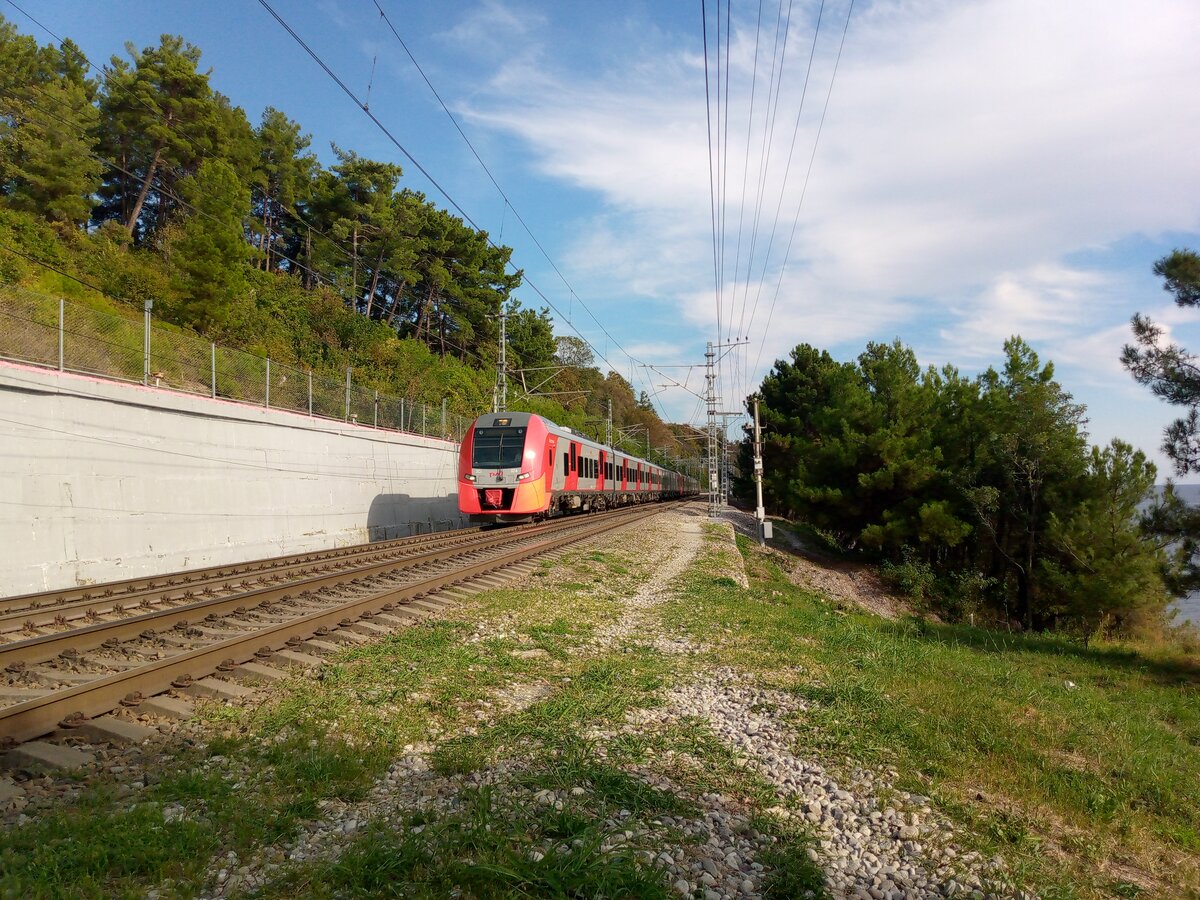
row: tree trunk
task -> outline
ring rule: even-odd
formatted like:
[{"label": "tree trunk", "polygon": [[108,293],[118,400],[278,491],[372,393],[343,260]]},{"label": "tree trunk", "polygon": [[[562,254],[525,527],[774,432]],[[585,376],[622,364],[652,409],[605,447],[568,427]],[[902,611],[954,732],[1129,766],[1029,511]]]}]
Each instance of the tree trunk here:
[{"label": "tree trunk", "polygon": [[395,294],[387,319],[387,325],[392,326],[394,318],[402,301],[403,293],[408,283],[402,279],[397,282]]},{"label": "tree trunk", "polygon": [[271,208],[271,202],[269,198],[265,201],[264,218],[264,230],[262,252],[263,250],[263,270],[267,272],[271,272],[271,249],[273,241],[273,227],[274,217]]},{"label": "tree trunk", "polygon": [[375,296],[378,285],[381,267],[384,255],[384,250],[382,246],[374,267],[368,295],[367,317],[370,319],[372,315],[375,300]]},{"label": "tree trunk", "polygon": [[1025,560],[1025,617],[1024,625],[1027,632],[1032,630],[1034,619],[1032,604],[1032,582],[1036,549],[1036,533],[1038,518],[1038,504],[1040,485],[1035,483],[1030,486],[1030,522],[1026,532],[1026,536],[1024,552]]},{"label": "tree trunk", "polygon": [[356,310],[358,297],[357,290],[357,282],[359,262],[358,253],[358,224],[355,223],[353,234],[353,264],[352,287],[352,300],[355,311]]},{"label": "tree trunk", "polygon": [[427,345],[431,344],[430,337],[431,332],[430,325],[430,321],[431,307],[435,289],[431,284],[427,291],[420,310],[417,323],[417,337],[426,341]]},{"label": "tree trunk", "polygon": [[262,221],[263,219],[263,229],[258,238],[257,247],[260,251],[261,260],[255,262],[255,268],[265,270],[265,259],[266,235],[269,229],[268,224],[269,213],[268,208],[268,201],[264,195]]},{"label": "tree trunk", "polygon": [[140,193],[125,225],[125,230],[132,237],[136,223],[149,192],[150,187],[160,162],[163,145],[161,142],[156,150],[142,185]]},{"label": "tree trunk", "polygon": [[440,305],[440,298],[434,307],[438,318],[440,345],[440,355],[445,359],[446,351],[445,328],[445,317],[441,314]]},{"label": "tree trunk", "polygon": [[128,199],[130,184],[130,178],[127,173],[129,168],[129,162],[127,149],[123,144],[121,156],[121,171],[118,176],[122,186],[121,191],[121,214],[123,220],[128,219],[129,209]]},{"label": "tree trunk", "polygon": [[312,258],[311,227],[306,229],[305,248],[305,257],[304,284],[306,289],[310,289],[313,287],[312,270]]}]

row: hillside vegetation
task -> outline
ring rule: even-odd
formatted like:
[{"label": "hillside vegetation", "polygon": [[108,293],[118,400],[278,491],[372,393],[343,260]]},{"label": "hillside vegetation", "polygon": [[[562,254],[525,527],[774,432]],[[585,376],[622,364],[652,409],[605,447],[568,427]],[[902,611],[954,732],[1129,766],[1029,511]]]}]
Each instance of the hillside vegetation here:
[{"label": "hillside vegetation", "polygon": [[[1165,612],[1172,598],[1194,587],[1194,514],[1171,489],[1155,491],[1156,469],[1143,453],[1120,439],[1098,448],[1088,443],[1086,412],[1055,378],[1053,363],[1043,363],[1029,345],[1016,336],[1005,343],[1005,365],[968,379],[951,366],[921,371],[913,351],[899,342],[869,345],[855,362],[837,363],[828,353],[803,344],[774,366],[761,387],[765,467],[764,491],[769,506],[805,524],[814,547],[880,561],[884,575],[908,594],[921,610],[953,621],[988,622],[1010,629],[1066,631],[1082,637],[1169,633]],[[749,447],[743,447],[743,471],[748,471]]]},{"label": "hillside vegetation", "polygon": [[[662,423],[650,398],[615,372],[602,372],[585,340],[555,333],[548,308],[527,308],[515,297],[524,279],[506,248],[403,184],[401,167],[334,146],[329,168],[312,153],[301,125],[274,108],[264,110],[256,124],[214,88],[198,48],[175,36],[113,58],[100,81],[72,42],[44,47],[0,19],[0,280],[88,304],[137,312],[152,299],[156,316],[179,329],[337,379],[353,367],[355,384],[472,415],[491,409],[499,347],[499,313],[506,312],[511,403],[599,437],[609,412],[627,450],[697,473],[695,431]],[[1192,563],[1200,522],[1171,492],[1144,513],[1157,473],[1143,454],[1121,440],[1096,449],[1088,444],[1085,413],[1029,345],[1016,336],[1006,344],[1004,366],[971,379],[951,367],[920,371],[914,352],[900,343],[870,344],[854,363],[836,363],[826,352],[802,344],[762,382],[767,505],[804,522],[835,549],[880,560],[893,580],[940,615],[1036,630],[1066,630],[1082,637],[1160,631],[1170,598],[1200,583]],[[1182,302],[1193,302],[1195,255],[1178,254],[1161,272]],[[1153,386],[1158,358],[1132,352],[1126,363]],[[1182,381],[1167,371],[1165,389],[1178,387]]]},{"label": "hillside vegetation", "polygon": [[80,783],[68,776],[31,782],[23,811],[1,811],[0,847],[0,894],[17,897],[116,896],[345,897],[698,897],[845,898],[873,886],[884,896],[1035,896],[1052,900],[1195,897],[1200,889],[1200,709],[1194,702],[1197,666],[1177,656],[1107,642],[1088,647],[1053,635],[1019,635],[872,616],[806,583],[790,554],[734,540],[728,525],[702,524],[688,513],[660,517],[569,551],[519,583],[473,595],[451,612],[368,644],[346,646],[314,673],[268,685],[249,702],[211,705],[169,737],[110,758]]},{"label": "hillside vegetation", "polygon": [[335,377],[353,366],[358,384],[433,404],[448,398],[451,411],[468,416],[492,408],[502,308],[506,313],[511,405],[599,435],[611,401],[614,426],[637,436],[625,448],[644,455],[651,446],[660,461],[694,455],[679,431],[662,424],[649,398],[616,373],[601,373],[587,344],[578,338],[555,334],[548,308],[525,308],[515,296],[524,276],[510,265],[511,251],[402,184],[402,167],[334,146],[332,167],[320,165],[300,124],[269,107],[255,124],[213,86],[214,76],[201,66],[201,49],[176,36],[164,35],[158,45],[112,57],[104,79],[91,77],[89,63],[69,38],[60,46],[41,46],[0,17],[0,280],[107,309],[137,311],[152,299],[155,317],[212,340]]}]

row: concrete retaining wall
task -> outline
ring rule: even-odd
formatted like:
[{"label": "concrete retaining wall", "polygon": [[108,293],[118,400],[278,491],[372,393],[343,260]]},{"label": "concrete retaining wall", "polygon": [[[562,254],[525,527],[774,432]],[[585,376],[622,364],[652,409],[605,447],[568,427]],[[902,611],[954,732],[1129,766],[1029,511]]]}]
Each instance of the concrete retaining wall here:
[{"label": "concrete retaining wall", "polygon": [[456,445],[450,442],[309,418],[302,415],[21,366],[0,363],[0,596],[226,563],[462,526],[455,497]]}]

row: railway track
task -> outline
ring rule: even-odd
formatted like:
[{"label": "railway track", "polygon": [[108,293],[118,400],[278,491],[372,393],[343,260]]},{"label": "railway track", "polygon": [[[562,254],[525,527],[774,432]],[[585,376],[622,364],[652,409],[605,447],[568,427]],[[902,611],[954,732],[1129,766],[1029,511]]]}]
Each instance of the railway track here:
[{"label": "railway track", "polygon": [[661,504],[501,530],[472,529],[318,554],[308,554],[102,586],[85,591],[14,598],[0,609],[0,742],[23,742],[63,727],[78,726],[122,706],[138,706],[145,698],[172,690],[203,696],[236,693],[236,682],[269,675],[262,663],[280,666],[311,664],[344,644],[364,641],[428,616],[450,603],[429,595],[676,506]]},{"label": "railway track", "polygon": [[389,554],[403,555],[413,548],[451,543],[479,533],[482,529],[474,527],[367,544],[362,544],[166,574],[0,598],[0,641],[5,632],[24,627],[29,623],[38,626],[62,618],[72,619],[109,609],[126,608],[188,592],[223,589],[256,581],[288,577],[307,568],[331,568],[356,565],[360,560],[372,558],[384,559]]}]

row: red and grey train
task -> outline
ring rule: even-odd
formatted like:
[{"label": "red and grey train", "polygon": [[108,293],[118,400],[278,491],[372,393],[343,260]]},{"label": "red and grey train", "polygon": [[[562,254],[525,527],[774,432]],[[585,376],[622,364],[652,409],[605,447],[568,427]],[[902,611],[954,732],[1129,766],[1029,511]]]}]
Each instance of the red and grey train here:
[{"label": "red and grey train", "polygon": [[461,445],[458,478],[459,509],[474,522],[495,523],[523,522],[573,512],[582,512],[691,495],[699,489],[696,480],[610,448],[533,413],[504,412],[482,415],[471,425]]}]

